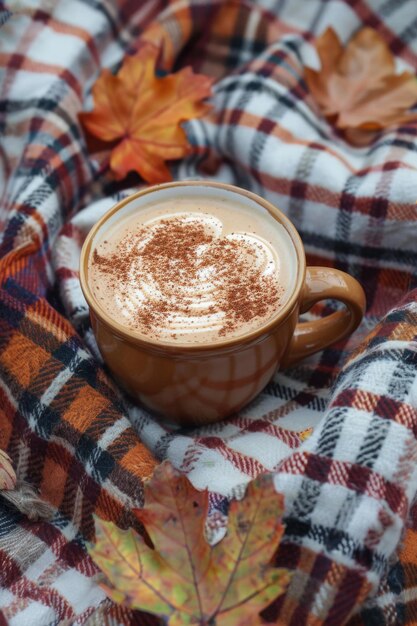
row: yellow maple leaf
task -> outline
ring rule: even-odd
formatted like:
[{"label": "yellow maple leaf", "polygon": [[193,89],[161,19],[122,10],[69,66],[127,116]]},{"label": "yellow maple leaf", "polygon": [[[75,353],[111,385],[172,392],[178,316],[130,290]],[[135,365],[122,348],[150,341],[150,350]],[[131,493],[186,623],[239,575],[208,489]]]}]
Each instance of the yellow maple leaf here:
[{"label": "yellow maple leaf", "polygon": [[271,475],[264,475],[251,482],[243,499],[230,504],[227,535],[213,547],[208,544],[204,533],[208,504],[208,491],[197,491],[186,478],[165,462],[155,470],[152,479],[145,484],[145,506],[135,514],[145,527],[153,546],[132,530],[122,531],[113,524],[96,519],[96,544],[89,549],[89,553],[105,575],[106,579],[102,586],[111,599],[130,607],[143,610],[164,618],[169,626],[208,626],[261,626],[262,621],[258,613],[285,590],[290,578],[288,570],[275,568],[270,563],[283,532],[282,517],[283,496],[275,491]]},{"label": "yellow maple leaf", "polygon": [[16,482],[16,476],[13,468],[11,462],[10,458],[4,451],[0,450],[0,490],[10,490],[15,488]]}]

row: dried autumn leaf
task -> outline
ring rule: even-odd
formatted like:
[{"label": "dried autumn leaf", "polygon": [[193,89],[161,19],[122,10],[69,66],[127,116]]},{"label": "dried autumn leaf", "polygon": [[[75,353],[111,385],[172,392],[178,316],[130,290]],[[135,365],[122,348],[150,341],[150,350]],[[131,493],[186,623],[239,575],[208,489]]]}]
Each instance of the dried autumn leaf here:
[{"label": "dried autumn leaf", "polygon": [[316,47],[321,63],[321,68],[318,72],[310,68],[304,70],[309,89],[325,115],[336,127],[349,133],[359,141],[361,136],[357,131],[373,132],[394,124],[417,118],[415,114],[406,115],[406,111],[417,102],[417,81],[415,76],[409,72],[395,74],[395,61],[387,45],[377,32],[371,28],[361,29],[343,48],[333,28],[328,28],[316,42]]},{"label": "dried autumn leaf", "polygon": [[111,144],[110,166],[117,178],[121,179],[133,170],[137,172],[149,183],[159,183],[173,179],[165,161],[182,158],[191,151],[184,129],[180,125],[182,121],[202,116],[209,110],[208,105],[201,102],[211,94],[212,79],[204,75],[194,74],[189,66],[175,73],[160,77],[156,77],[156,64],[159,54],[159,49],[151,43],[145,43],[136,54],[125,58],[118,74],[114,76],[108,69],[103,71],[93,87],[94,109],[90,112],[80,114],[80,120],[91,134]]},{"label": "dried autumn leaf", "polygon": [[169,463],[164,463],[155,470],[152,479],[145,484],[145,507],[135,513],[144,526],[155,548],[149,547],[143,538],[132,530],[122,531],[112,524],[96,519],[96,544],[88,551],[106,576],[106,582],[102,585],[108,595],[116,602],[164,617],[169,626],[184,626],[195,624],[202,626],[257,626],[263,624],[258,613],[283,592],[289,580],[288,571],[269,566],[271,558],[279,543],[283,530],[281,522],[282,508],[282,496],[275,491],[271,476],[261,476],[249,485],[245,498],[230,504],[228,530],[223,540],[213,547],[207,543],[204,532],[208,506],[208,493],[196,491],[186,477],[175,471]]},{"label": "dried autumn leaf", "polygon": [[15,488],[16,482],[16,476],[9,457],[4,451],[0,450],[0,490],[10,490]]}]

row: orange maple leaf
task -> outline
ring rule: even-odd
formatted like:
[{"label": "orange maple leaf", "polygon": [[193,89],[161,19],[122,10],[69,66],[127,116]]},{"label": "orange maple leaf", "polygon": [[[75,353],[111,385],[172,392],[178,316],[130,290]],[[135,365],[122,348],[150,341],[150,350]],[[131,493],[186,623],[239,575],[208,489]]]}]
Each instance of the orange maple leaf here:
[{"label": "orange maple leaf", "polygon": [[155,74],[159,51],[157,47],[150,43],[145,43],[134,55],[125,57],[121,68],[117,75],[113,75],[108,69],[103,70],[93,87],[94,110],[80,114],[81,122],[91,134],[107,142],[113,142],[110,157],[110,168],[118,179],[124,178],[130,170],[137,171],[148,183],[161,183],[173,179],[165,161],[185,157],[191,150],[184,129],[180,126],[180,122],[204,115],[211,107],[201,101],[211,95],[212,79],[207,76],[194,73],[189,66],[175,73],[160,77]]},{"label": "orange maple leaf", "polygon": [[404,114],[417,100],[417,79],[411,72],[395,73],[395,60],[387,45],[377,32],[371,28],[364,28],[354,35],[344,49],[334,30],[330,27],[316,40],[316,47],[321,63],[321,69],[317,71],[310,68],[304,70],[309,89],[325,115],[336,127],[348,133],[348,137],[355,138],[361,143],[366,133],[378,131],[394,124],[417,119],[417,114]]},{"label": "orange maple leaf", "polygon": [[244,500],[231,502],[226,536],[213,547],[205,540],[205,525],[208,508],[208,492],[195,490],[190,482],[165,462],[155,470],[152,480],[145,482],[145,506],[135,513],[145,527],[153,547],[133,530],[123,531],[113,524],[96,519],[96,543],[88,551],[107,578],[101,584],[108,596],[116,602],[163,617],[168,626],[262,626],[263,622],[258,613],[283,592],[291,577],[287,570],[275,568],[271,565],[271,558],[276,550],[283,532],[281,518],[283,511],[283,497],[274,490],[272,475],[262,475],[249,484]]}]

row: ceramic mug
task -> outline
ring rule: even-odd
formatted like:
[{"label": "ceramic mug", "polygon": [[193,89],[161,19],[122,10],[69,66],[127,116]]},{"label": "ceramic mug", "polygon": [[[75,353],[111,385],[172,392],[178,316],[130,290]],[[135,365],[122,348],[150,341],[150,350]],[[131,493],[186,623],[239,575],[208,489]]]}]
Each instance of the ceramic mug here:
[{"label": "ceramic mug", "polygon": [[[294,225],[271,203],[251,192],[226,184],[201,181],[186,181],[169,183],[144,189],[117,203],[91,229],[82,248],[80,267],[81,286],[89,307],[92,326],[97,343],[104,360],[118,383],[136,400],[167,419],[184,424],[203,424],[213,422],[236,412],[253,399],[269,382],[278,368],[285,368],[345,337],[354,331],[362,319],[365,307],[365,297],[362,287],[354,278],[341,271],[324,267],[307,267],[303,245]],[[179,197],[191,191],[201,197],[207,194],[238,201],[249,206],[263,207],[285,228],[293,244],[297,260],[295,285],[286,302],[280,309],[259,327],[241,336],[208,344],[178,345],[143,336],[112,319],[94,296],[89,285],[88,262],[100,234],[119,218],[138,211],[149,201]],[[298,322],[299,315],[311,308],[314,303],[329,298],[339,300],[345,305],[344,309],[317,320],[309,322]]]}]

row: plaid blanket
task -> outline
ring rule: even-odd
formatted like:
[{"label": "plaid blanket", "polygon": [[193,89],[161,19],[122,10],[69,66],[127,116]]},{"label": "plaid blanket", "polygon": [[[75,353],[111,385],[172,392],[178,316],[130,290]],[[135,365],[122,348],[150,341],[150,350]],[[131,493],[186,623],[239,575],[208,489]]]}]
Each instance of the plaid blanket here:
[{"label": "plaid blanket", "polygon": [[[97,570],[84,548],[93,535],[93,513],[125,527],[134,524],[130,509],[142,504],[142,483],[158,460],[169,458],[197,487],[211,490],[210,524],[216,537],[224,530],[228,498],[261,471],[274,471],[276,488],[286,496],[286,534],[273,561],[295,572],[287,592],[264,612],[265,620],[293,626],[316,625],[382,626],[417,623],[417,507],[413,504],[417,489],[417,122],[384,131],[368,148],[353,148],[339,138],[321,115],[304,81],[304,66],[318,65],[311,41],[332,23],[345,42],[362,24],[375,28],[384,38],[401,66],[417,72],[417,17],[414,0],[259,0],[191,0],[167,1],[55,0],[11,1],[0,9],[0,227],[0,447],[9,452],[19,478],[32,484],[54,508],[51,521],[30,521],[0,496],[0,624],[40,626],[56,624],[158,624],[155,618],[111,604],[96,583]],[[198,71],[215,76],[214,115],[185,125],[193,154],[173,168],[175,178],[202,177],[233,183],[254,191],[276,203],[293,221],[304,241],[309,263],[337,267],[354,275],[366,289],[368,308],[365,322],[349,342],[340,343],[276,376],[261,395],[237,416],[205,428],[169,429],[126,399],[104,370],[89,326],[87,309],[78,284],[78,253],[87,230],[121,193],[104,175],[99,163],[88,155],[76,114],[91,105],[91,87],[103,67],[115,68],[144,38],[162,45],[165,67],[191,65]],[[316,308],[312,315],[328,314],[332,303]],[[312,427],[313,435],[304,441],[298,432]]]}]

